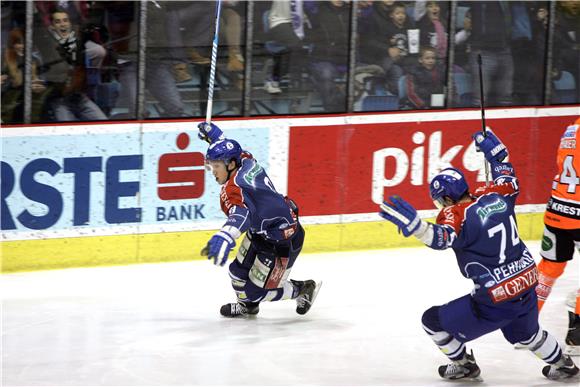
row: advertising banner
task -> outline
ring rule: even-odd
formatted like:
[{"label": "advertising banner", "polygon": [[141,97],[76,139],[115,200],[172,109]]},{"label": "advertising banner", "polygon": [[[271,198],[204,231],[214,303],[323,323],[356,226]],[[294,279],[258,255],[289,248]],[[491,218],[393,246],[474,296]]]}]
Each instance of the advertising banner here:
[{"label": "advertising banner", "polygon": [[[450,166],[463,169],[471,187],[485,183],[483,156],[476,151],[471,135],[481,129],[481,121],[477,119],[465,119],[430,121],[427,113],[423,121],[406,122],[357,123],[326,126],[303,126],[290,128],[290,146],[291,152],[288,163],[288,194],[300,204],[302,215],[311,216],[370,213],[376,212],[384,197],[396,194],[408,200],[419,210],[429,210],[434,208],[429,196],[428,184],[439,171]],[[547,117],[488,119],[487,126],[493,129],[510,150],[509,161],[513,163],[520,181],[521,191],[517,204],[546,204],[555,170],[556,152],[560,137],[569,123],[574,121],[575,117]]]},{"label": "advertising banner", "polygon": [[[53,130],[37,128],[34,135],[19,136],[16,130],[3,138],[1,217],[2,238],[8,240],[120,234],[126,233],[176,231],[218,228],[226,220],[219,206],[219,186],[204,168],[204,156],[208,144],[198,139],[190,123],[157,124],[111,125],[101,131],[72,127]],[[250,144],[252,152],[264,168],[269,168],[269,129],[257,127],[229,129],[230,135],[244,146]]]}]

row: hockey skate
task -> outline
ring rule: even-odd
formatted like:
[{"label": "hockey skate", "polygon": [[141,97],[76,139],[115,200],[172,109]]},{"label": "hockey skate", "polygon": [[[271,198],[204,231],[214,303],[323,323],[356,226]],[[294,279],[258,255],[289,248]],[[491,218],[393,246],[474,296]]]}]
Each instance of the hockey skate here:
[{"label": "hockey skate", "polygon": [[569,311],[569,323],[567,335],[565,339],[566,346],[564,352],[566,354],[572,356],[580,356],[580,316],[574,313]]},{"label": "hockey skate", "polygon": [[579,369],[568,355],[562,355],[562,358],[555,364],[545,366],[542,370],[542,374],[547,378],[551,380],[559,380],[573,377],[579,374]]},{"label": "hockey skate", "polygon": [[307,280],[305,281],[292,281],[294,284],[299,286],[300,290],[297,298],[296,299],[297,305],[296,312],[301,315],[306,314],[309,310],[314,302],[322,284],[322,282],[316,282],[312,280]]},{"label": "hockey skate", "polygon": [[259,313],[259,303],[245,303],[240,301],[235,303],[230,303],[223,305],[220,309],[220,314],[225,317],[229,317],[229,318],[249,316],[256,315]]},{"label": "hockey skate", "polygon": [[476,363],[472,350],[471,354],[466,353],[464,358],[459,361],[455,361],[449,364],[441,366],[438,369],[439,374],[442,378],[450,380],[465,379],[475,381],[483,381],[480,376],[480,369]]}]

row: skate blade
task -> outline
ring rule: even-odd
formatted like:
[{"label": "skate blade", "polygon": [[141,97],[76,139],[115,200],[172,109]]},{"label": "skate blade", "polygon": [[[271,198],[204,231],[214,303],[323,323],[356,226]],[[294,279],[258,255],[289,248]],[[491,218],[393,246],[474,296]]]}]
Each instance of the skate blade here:
[{"label": "skate blade", "polygon": [[564,351],[565,354],[571,356],[580,356],[580,346],[573,346],[567,345]]},{"label": "skate blade", "polygon": [[312,297],[311,303],[310,301],[311,306],[311,308],[314,303],[318,294],[323,283],[321,280],[320,282],[316,282],[316,287]]}]

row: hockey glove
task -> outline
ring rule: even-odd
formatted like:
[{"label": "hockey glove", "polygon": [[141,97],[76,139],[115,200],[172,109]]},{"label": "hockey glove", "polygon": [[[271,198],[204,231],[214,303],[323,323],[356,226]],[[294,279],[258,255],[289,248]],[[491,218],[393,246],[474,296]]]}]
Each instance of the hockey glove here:
[{"label": "hockey glove", "polygon": [[385,219],[395,224],[405,237],[408,237],[416,232],[419,228],[421,224],[421,220],[416,211],[410,204],[398,196],[392,196],[388,198],[391,201],[385,201],[380,205],[381,211],[379,215]]},{"label": "hockey glove", "polygon": [[497,136],[493,132],[491,129],[487,129],[485,137],[482,131],[476,132],[473,136],[478,151],[482,151],[487,161],[491,163],[501,162],[508,156],[508,152],[505,146]]},{"label": "hockey glove", "polygon": [[221,129],[212,123],[208,124],[207,122],[202,122],[197,126],[199,130],[198,137],[203,140],[211,144],[217,141],[225,138]]},{"label": "hockey glove", "polygon": [[201,252],[201,256],[207,256],[209,260],[213,259],[215,265],[223,266],[227,261],[228,256],[230,252],[235,245],[235,241],[231,235],[223,231],[219,231],[211,238],[206,246]]}]

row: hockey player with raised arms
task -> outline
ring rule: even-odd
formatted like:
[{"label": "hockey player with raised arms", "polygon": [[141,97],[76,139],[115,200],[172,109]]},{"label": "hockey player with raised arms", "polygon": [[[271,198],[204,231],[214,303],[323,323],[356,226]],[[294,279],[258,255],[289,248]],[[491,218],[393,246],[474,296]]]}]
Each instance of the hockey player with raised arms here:
[{"label": "hockey player with raised arms", "polygon": [[468,354],[465,343],[499,329],[510,344],[520,343],[548,364],[541,371],[549,379],[556,380],[573,377],[578,374],[579,370],[569,356],[562,353],[562,349],[554,337],[539,326],[536,290],[537,280],[537,269],[533,258],[519,237],[514,210],[516,198],[519,192],[518,182],[511,164],[503,161],[508,155],[507,149],[491,130],[486,135],[478,131],[474,136],[478,150],[482,151],[491,166],[493,183],[490,187],[481,187],[471,194],[463,173],[455,168],[443,169],[430,183],[430,195],[436,206],[441,209],[435,224],[421,220],[414,208],[400,197],[392,196],[381,205],[381,216],[395,224],[405,237],[413,235],[431,248],[439,250],[453,248],[462,275],[473,280],[474,287],[471,293],[440,306],[434,306],[425,311],[422,317],[423,328],[439,348],[453,362],[438,368],[439,375],[446,379],[479,379],[480,371],[472,352]]},{"label": "hockey player with raised arms", "polygon": [[297,304],[296,311],[300,315],[308,312],[322,284],[313,280],[299,281],[288,279],[292,267],[302,248],[305,233],[298,219],[298,208],[293,201],[277,192],[265,171],[249,152],[243,150],[237,141],[225,138],[220,128],[215,125],[203,122],[198,125],[200,139],[207,141],[210,145],[206,154],[206,166],[221,186],[220,199],[221,208],[227,217],[225,224],[208,242],[201,254],[205,255],[217,265],[223,266],[227,261],[229,253],[235,246],[235,241],[245,233],[236,257],[229,265],[229,272],[233,288],[237,296],[237,302],[225,304],[220,308],[220,314],[225,317],[245,316],[258,314],[260,302],[295,299]]}]

